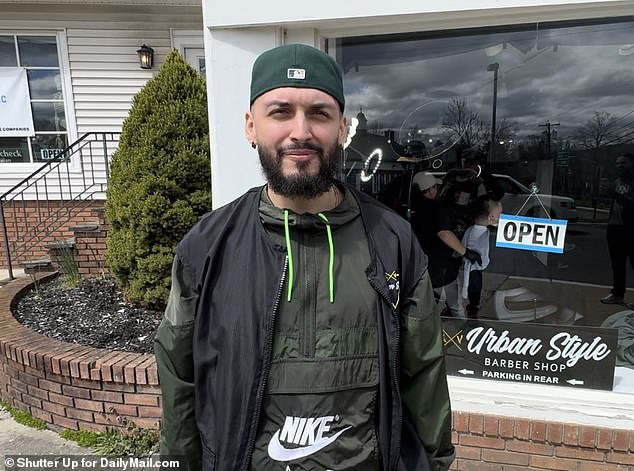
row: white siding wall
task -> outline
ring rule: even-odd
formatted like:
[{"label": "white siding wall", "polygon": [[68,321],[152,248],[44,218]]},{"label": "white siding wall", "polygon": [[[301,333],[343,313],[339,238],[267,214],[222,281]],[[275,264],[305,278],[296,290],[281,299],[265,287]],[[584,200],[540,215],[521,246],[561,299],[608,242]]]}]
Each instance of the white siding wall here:
[{"label": "white siding wall", "polygon": [[[85,133],[120,131],[123,122],[127,116],[134,96],[157,71],[172,47],[172,30],[199,31],[202,40],[202,13],[200,8],[182,7],[164,7],[82,6],[41,5],[35,10],[16,4],[4,4],[0,3],[0,34],[56,33],[61,32],[60,52],[63,59],[69,138],[70,143]],[[38,168],[42,164],[0,164],[0,195]],[[154,49],[154,68],[150,70],[139,69],[136,51],[143,43]],[[100,181],[105,178],[102,150],[95,150],[95,171]],[[74,162],[72,178],[77,186],[83,181],[80,163]],[[55,193],[49,197],[55,199]]]}]

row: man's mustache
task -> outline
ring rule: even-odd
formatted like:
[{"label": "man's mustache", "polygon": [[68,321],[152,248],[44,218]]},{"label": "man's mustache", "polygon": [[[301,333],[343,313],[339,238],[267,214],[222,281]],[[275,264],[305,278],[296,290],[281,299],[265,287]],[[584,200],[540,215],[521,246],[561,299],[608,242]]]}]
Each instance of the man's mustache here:
[{"label": "man's mustache", "polygon": [[285,152],[291,151],[304,150],[308,150],[323,153],[323,148],[315,144],[308,142],[302,143],[295,143],[284,146],[278,147],[278,155],[279,155]]}]

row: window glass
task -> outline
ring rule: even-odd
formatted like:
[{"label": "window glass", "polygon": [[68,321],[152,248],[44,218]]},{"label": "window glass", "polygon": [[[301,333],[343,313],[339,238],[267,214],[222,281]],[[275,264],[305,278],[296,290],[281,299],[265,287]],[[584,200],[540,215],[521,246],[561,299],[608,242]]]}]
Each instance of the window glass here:
[{"label": "window glass", "polygon": [[66,126],[63,103],[61,102],[32,102],[33,115],[34,121],[35,131],[62,131],[66,130]]},{"label": "window glass", "polygon": [[[390,206],[415,226],[427,209],[425,197],[439,202],[456,236],[469,246],[476,225],[484,231],[473,249],[488,254],[479,286],[471,284],[471,268],[460,255],[444,247],[436,235],[419,226],[415,230],[430,259],[430,274],[444,313],[449,316],[573,329],[606,327],[620,329],[617,365],[634,368],[634,136],[634,95],[632,89],[634,21],[614,21],[601,23],[524,25],[489,29],[344,38],[329,41],[330,52],[343,68],[347,111],[351,137],[342,161],[342,178]],[[500,227],[513,217],[542,218],[529,224],[545,224],[557,233],[558,253],[535,233],[514,247],[498,243],[498,236],[517,242],[518,236],[492,226],[500,207],[484,202],[483,194],[500,201],[504,216]],[[420,191],[415,174],[427,171],[440,181],[437,193]]]},{"label": "window glass", "polygon": [[55,99],[60,100],[62,97],[62,88],[60,72],[59,70],[50,70],[32,69],[28,71],[28,75],[30,94],[31,100],[44,99]]},{"label": "window glass", "polygon": [[32,36],[34,37],[22,36],[18,36],[18,42],[21,65],[25,67],[59,67],[58,60],[56,38],[52,37]]},{"label": "window glass", "polygon": [[32,141],[33,153],[36,161],[47,161],[53,159],[63,151],[63,149],[67,147],[67,136],[64,134],[38,134]]},{"label": "window glass", "polygon": [[14,40],[12,36],[0,36],[0,67],[15,67],[17,63],[15,51],[15,45]]},{"label": "window glass", "polygon": [[15,163],[28,162],[30,161],[28,145],[26,138],[14,138],[0,137],[0,163]]}]

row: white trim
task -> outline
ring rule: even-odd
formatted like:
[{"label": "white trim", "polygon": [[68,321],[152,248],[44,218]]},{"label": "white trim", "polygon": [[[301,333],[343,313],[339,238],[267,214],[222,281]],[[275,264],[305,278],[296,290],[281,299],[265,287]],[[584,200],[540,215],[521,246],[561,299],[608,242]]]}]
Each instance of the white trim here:
[{"label": "white trim", "polygon": [[[600,391],[543,385],[498,381],[492,381],[449,376],[448,381],[453,410],[458,411],[523,418],[544,421],[569,423],[623,429],[634,429],[634,395],[618,391]],[[628,373],[626,368],[617,368],[619,376]]]},{"label": "white trim", "polygon": [[183,56],[186,48],[197,48],[204,49],[204,43],[203,30],[183,30],[170,28],[170,37],[171,47],[179,50]]},{"label": "white trim", "polygon": [[[60,63],[60,72],[64,97],[64,103],[67,131],[68,146],[77,140],[77,132],[76,119],[70,69],[70,62],[68,52],[68,45],[66,29],[57,33],[58,49],[58,55]],[[78,158],[73,157],[71,169],[77,172],[81,172],[81,164]]]}]

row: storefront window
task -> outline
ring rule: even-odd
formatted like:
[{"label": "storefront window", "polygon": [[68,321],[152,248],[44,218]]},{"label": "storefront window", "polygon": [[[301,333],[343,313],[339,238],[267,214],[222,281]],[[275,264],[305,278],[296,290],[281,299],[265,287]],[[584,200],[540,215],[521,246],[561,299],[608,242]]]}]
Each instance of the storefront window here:
[{"label": "storefront window", "polygon": [[[350,136],[342,166],[342,178],[392,207],[414,225],[423,197],[413,179],[418,172],[430,172],[438,182],[436,199],[457,238],[471,237],[474,251],[489,253],[481,274],[480,300],[469,294],[480,281],[470,276],[472,266],[452,251],[446,252],[442,267],[454,264],[455,276],[442,270],[434,284],[439,288],[455,282],[454,291],[438,289],[444,314],[463,322],[471,336],[471,346],[493,326],[495,336],[480,345],[498,351],[497,359],[516,360],[503,346],[517,338],[541,340],[542,351],[534,359],[560,347],[561,358],[577,353],[595,358],[599,369],[616,367],[613,386],[550,373],[552,381],[608,389],[622,383],[619,375],[634,376],[634,140],[634,98],[631,81],[634,64],[634,20],[600,22],[539,24],[439,33],[421,33],[345,38],[329,41],[328,48],[343,68]],[[480,378],[496,370],[494,379],[520,380],[524,370],[512,368],[481,367]],[[421,240],[431,258],[436,257],[442,241]],[[446,349],[457,345],[458,331],[446,332]],[[559,331],[569,334],[566,346],[556,345],[561,336],[549,343]],[[610,355],[604,357],[600,345],[604,340]],[[436,227],[437,221],[424,220],[424,227]],[[499,223],[495,222],[497,209],[503,212]],[[481,226],[479,238],[474,237],[475,226]],[[464,348],[470,339],[463,338],[459,348]],[[487,200],[500,200],[501,209]],[[592,346],[595,336],[603,339]],[[483,330],[473,332],[481,322]],[[518,377],[501,373],[521,373]]]},{"label": "storefront window", "polygon": [[31,162],[39,162],[49,160],[60,153],[68,144],[67,126],[61,72],[58,56],[57,39],[53,36],[0,36],[0,67],[26,69],[30,99],[30,111],[32,115],[35,133],[34,137],[16,137],[4,135],[0,137],[0,163]]}]

